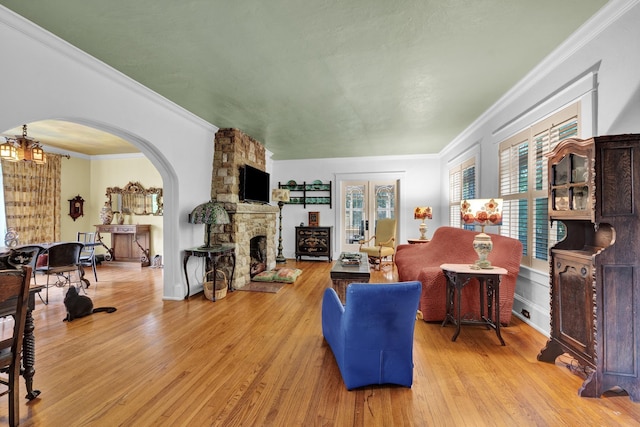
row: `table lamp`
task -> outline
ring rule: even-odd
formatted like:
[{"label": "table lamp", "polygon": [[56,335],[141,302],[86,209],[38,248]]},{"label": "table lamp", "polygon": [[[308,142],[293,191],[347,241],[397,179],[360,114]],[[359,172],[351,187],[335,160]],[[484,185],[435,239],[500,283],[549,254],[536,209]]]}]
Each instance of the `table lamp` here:
[{"label": "table lamp", "polygon": [[420,236],[419,240],[427,240],[426,234],[427,230],[427,226],[425,223],[425,219],[432,219],[432,207],[416,207],[414,211],[414,219],[418,219],[423,220],[419,226]]},{"label": "table lamp", "polygon": [[212,245],[211,242],[211,226],[214,225],[230,224],[230,219],[228,214],[221,203],[219,203],[212,200],[211,201],[198,205],[189,216],[189,223],[196,224],[206,224],[206,243],[201,248],[206,249],[221,246],[220,244]]},{"label": "table lamp", "polygon": [[277,202],[279,209],[279,230],[278,249],[278,253],[276,257],[276,263],[282,263],[287,261],[282,252],[283,249],[282,244],[282,208],[284,204],[290,200],[290,189],[272,189],[272,200]]},{"label": "table lamp", "polygon": [[477,234],[474,239],[473,244],[474,249],[479,257],[471,268],[478,269],[491,269],[492,267],[490,262],[487,258],[493,247],[490,235],[484,233],[484,227],[487,225],[502,225],[502,215],[501,210],[503,199],[491,199],[477,199],[463,200],[461,203],[461,218],[464,224],[473,225],[477,224],[481,226],[481,233]]}]

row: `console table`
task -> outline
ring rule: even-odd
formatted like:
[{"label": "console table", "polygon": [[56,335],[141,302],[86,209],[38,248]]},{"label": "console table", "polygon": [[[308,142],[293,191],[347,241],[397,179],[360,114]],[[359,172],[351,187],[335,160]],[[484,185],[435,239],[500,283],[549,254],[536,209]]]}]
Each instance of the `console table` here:
[{"label": "console table", "polygon": [[[504,347],[505,343],[500,333],[500,319],[499,294],[500,276],[508,273],[506,269],[499,267],[493,267],[489,269],[474,269],[468,264],[444,264],[440,266],[447,278],[446,295],[447,299],[446,314],[442,326],[443,328],[449,322],[456,324],[456,331],[453,336],[452,341],[456,340],[460,332],[460,327],[462,323],[467,324],[476,324],[485,325],[494,329],[498,338]],[[462,289],[470,280],[475,278],[479,281],[480,299],[480,320],[465,320],[461,318],[461,299]],[[457,309],[454,317],[454,304]],[[495,318],[494,320],[492,314],[495,310]],[[485,306],[488,311],[485,317]],[[485,290],[486,291],[486,307],[485,305]]]},{"label": "console table", "polygon": [[[190,287],[187,269],[187,265],[189,258],[193,256],[198,257],[206,257],[206,271],[215,270],[217,269],[219,259],[223,257],[227,257],[231,259],[231,273],[228,278],[228,291],[233,291],[233,286],[232,286],[236,263],[235,244],[222,244],[215,247],[208,248],[200,247],[191,248],[184,250],[183,267],[186,279],[187,289],[185,299],[188,299],[190,292]],[[213,286],[215,291],[216,278],[216,274],[213,274]]]},{"label": "console table", "polygon": [[[97,234],[96,238],[108,251],[110,256],[113,261],[131,262],[139,263],[143,267],[150,266],[150,253],[151,225],[129,224],[124,225],[112,224],[100,225],[95,225]],[[111,246],[110,248],[102,242],[102,238],[101,233],[111,233]]]}]

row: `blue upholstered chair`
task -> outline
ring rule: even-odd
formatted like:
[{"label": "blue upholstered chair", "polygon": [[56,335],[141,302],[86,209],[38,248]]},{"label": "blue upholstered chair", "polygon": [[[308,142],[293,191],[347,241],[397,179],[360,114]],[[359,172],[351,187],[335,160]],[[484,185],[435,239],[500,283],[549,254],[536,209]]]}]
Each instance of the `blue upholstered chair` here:
[{"label": "blue upholstered chair", "polygon": [[421,284],[417,281],[381,284],[355,283],[348,285],[344,307],[333,288],[326,288],[322,304],[322,324],[323,334],[333,352],[346,386],[348,390],[372,384],[394,384],[411,387],[413,376],[413,343],[417,309],[421,291]]}]

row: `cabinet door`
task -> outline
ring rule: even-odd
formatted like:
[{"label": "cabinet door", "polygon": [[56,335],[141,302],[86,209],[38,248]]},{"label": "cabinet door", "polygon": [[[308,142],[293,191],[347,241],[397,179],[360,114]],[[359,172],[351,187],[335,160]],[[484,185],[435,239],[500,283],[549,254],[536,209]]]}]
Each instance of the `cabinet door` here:
[{"label": "cabinet door", "polygon": [[559,255],[554,255],[554,286],[553,290],[554,308],[553,336],[580,354],[584,355],[585,359],[593,362],[594,346],[593,342],[594,302],[592,263]]}]

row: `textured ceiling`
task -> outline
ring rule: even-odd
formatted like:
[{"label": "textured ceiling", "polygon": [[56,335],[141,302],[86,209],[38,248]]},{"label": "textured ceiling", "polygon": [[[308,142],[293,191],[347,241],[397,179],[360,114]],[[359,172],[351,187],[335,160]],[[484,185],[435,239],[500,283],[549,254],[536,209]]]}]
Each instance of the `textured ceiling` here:
[{"label": "textured ceiling", "polygon": [[233,1],[211,0],[59,0],[0,0],[0,3],[218,127],[237,127],[266,145],[276,159],[288,159],[436,153],[450,142],[575,30],[605,4],[606,0],[349,0],[239,0]]}]

